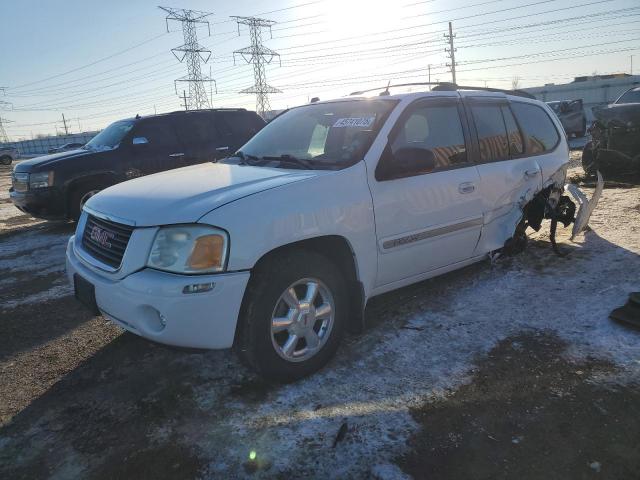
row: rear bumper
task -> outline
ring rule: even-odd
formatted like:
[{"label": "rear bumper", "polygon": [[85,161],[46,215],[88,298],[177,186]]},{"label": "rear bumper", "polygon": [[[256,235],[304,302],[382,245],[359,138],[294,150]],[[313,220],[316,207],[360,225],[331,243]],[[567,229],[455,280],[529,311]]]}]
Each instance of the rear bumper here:
[{"label": "rear bumper", "polygon": [[[94,285],[97,307],[105,317],[128,331],[160,343],[184,347],[217,349],[230,348],[233,344],[239,311],[250,274],[246,272],[198,276],[178,275],[145,268],[119,280],[113,280],[95,272],[83,264],[74,251],[74,237],[70,238],[67,249],[66,264],[69,281],[73,283],[74,274],[78,274]],[[213,290],[202,293],[188,294],[182,293],[185,286],[203,283],[214,283]]]},{"label": "rear bumper", "polygon": [[64,197],[61,192],[55,189],[49,188],[38,190],[32,190],[25,192],[16,192],[12,187],[10,190],[10,198],[13,204],[21,211],[35,217],[47,219],[60,219],[66,217],[66,211]]}]

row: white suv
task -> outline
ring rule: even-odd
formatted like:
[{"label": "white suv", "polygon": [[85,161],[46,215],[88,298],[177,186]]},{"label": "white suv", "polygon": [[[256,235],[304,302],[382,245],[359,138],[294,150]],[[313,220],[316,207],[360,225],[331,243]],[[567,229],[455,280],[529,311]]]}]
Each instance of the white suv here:
[{"label": "white suv", "polygon": [[480,261],[492,252],[524,241],[527,225],[538,229],[543,217],[566,223],[573,221],[575,206],[563,193],[569,150],[560,122],[544,103],[522,96],[443,85],[430,92],[346,98],[292,108],[276,118],[230,158],[132,180],[104,190],[88,201],[67,250],[67,271],[79,299],[123,328],[152,340],[178,346],[220,349],[234,346],[249,365],[267,377],[285,381],[299,378],[320,368],[333,356],[346,330],[361,330],[365,303],[373,296]]}]

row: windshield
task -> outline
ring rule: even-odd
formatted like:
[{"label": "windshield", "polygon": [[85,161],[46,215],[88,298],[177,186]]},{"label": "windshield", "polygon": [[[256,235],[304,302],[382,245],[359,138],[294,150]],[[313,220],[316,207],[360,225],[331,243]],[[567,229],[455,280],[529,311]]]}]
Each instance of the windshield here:
[{"label": "windshield", "polygon": [[133,128],[134,122],[132,121],[118,121],[108,126],[97,135],[84,146],[85,149],[99,151],[116,149],[126,134]]},{"label": "windshield", "polygon": [[621,96],[615,103],[617,104],[636,103],[640,103],[640,89],[634,89],[636,90],[632,90],[628,91]]},{"label": "windshield", "polygon": [[250,140],[230,161],[287,168],[338,169],[347,167],[362,159],[390,111],[397,104],[397,100],[385,99],[367,99],[365,100],[349,100],[307,105],[295,108],[274,119]]}]

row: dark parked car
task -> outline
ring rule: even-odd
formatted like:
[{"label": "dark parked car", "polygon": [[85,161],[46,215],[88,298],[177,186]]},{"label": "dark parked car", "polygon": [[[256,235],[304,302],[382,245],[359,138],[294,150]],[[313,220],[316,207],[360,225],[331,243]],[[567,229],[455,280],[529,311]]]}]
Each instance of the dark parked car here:
[{"label": "dark parked car", "polygon": [[547,102],[547,103],[557,115],[568,137],[573,135],[577,137],[584,137],[586,133],[587,123],[582,99],[567,101],[557,101]]},{"label": "dark parked car", "polygon": [[24,161],[16,165],[13,172],[10,197],[15,206],[22,211],[41,218],[65,218],[77,219],[86,200],[101,190],[132,178],[224,158],[229,153],[233,153],[263,127],[265,123],[256,113],[240,109],[216,109],[211,110],[183,111],[117,121],[98,134],[81,149],[44,156]]},{"label": "dark parked car", "polygon": [[631,89],[624,93],[612,104],[605,107],[593,109],[595,121],[590,129],[592,141],[588,142],[583,151],[582,164],[586,174],[594,174],[598,170],[607,175],[640,174],[640,86]]},{"label": "dark parked car", "polygon": [[47,153],[57,153],[67,151],[75,150],[80,148],[84,146],[84,143],[66,143],[61,146],[49,149]]}]

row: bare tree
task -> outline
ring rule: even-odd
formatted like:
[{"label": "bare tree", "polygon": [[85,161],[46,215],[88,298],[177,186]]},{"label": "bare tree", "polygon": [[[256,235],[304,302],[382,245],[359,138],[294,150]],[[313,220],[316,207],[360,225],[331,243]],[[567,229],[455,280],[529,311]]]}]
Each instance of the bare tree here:
[{"label": "bare tree", "polygon": [[520,77],[516,75],[517,76],[513,76],[512,81],[512,88],[513,90],[517,90],[520,86]]}]

